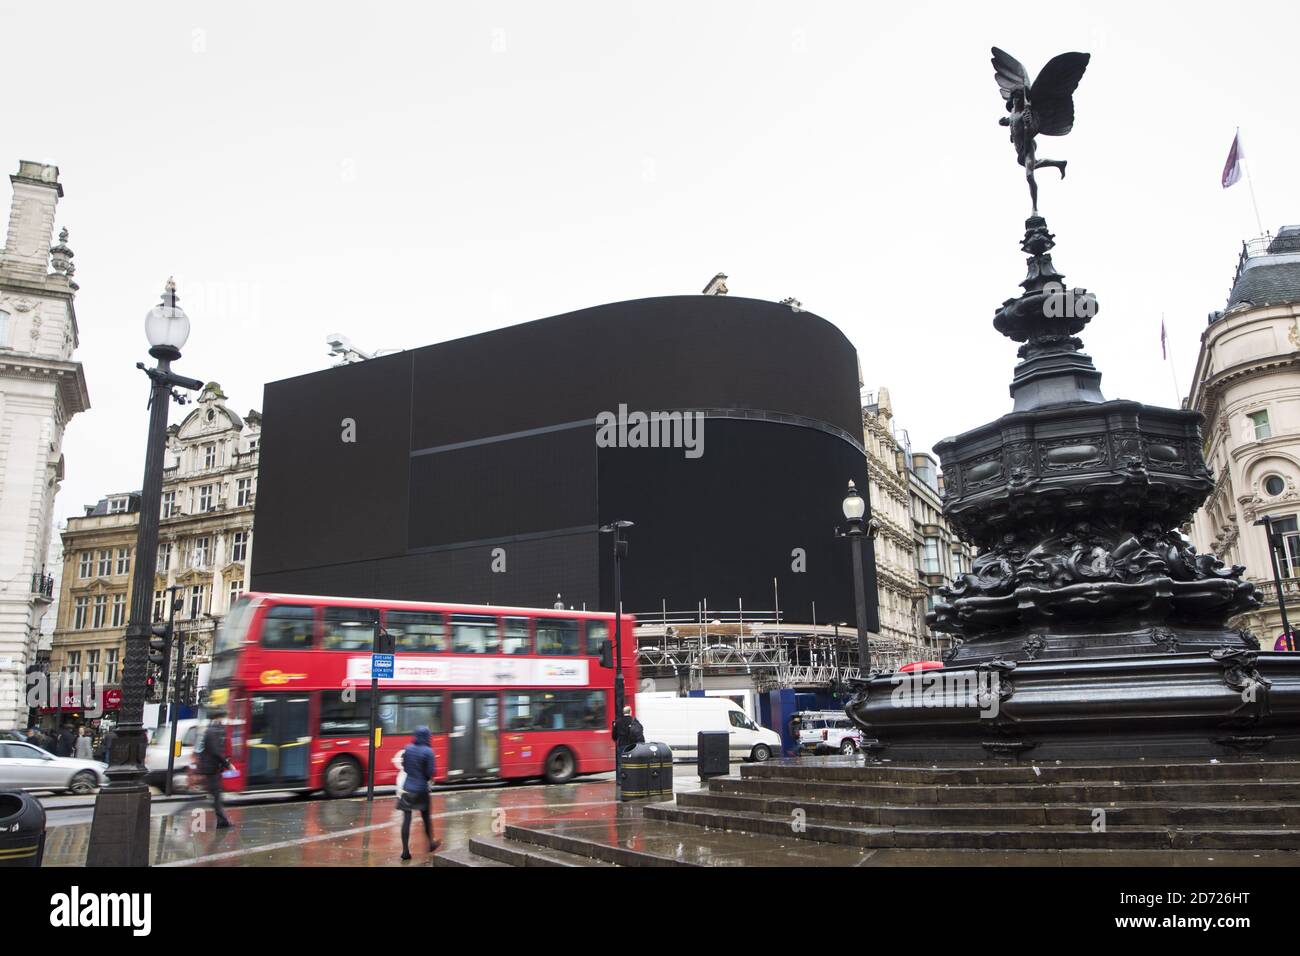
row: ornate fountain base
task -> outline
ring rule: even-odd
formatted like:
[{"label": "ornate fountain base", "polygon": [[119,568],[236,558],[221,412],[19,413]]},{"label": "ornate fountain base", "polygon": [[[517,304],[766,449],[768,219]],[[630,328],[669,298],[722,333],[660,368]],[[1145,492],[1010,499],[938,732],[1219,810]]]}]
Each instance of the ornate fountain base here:
[{"label": "ornate fountain base", "polygon": [[871,749],[889,759],[936,761],[995,757],[1032,760],[1113,759],[1156,757],[1224,757],[1248,753],[1300,756],[1300,655],[1225,647],[1212,651],[1182,652],[991,662],[909,674],[880,675],[861,683],[845,710],[878,741]]}]

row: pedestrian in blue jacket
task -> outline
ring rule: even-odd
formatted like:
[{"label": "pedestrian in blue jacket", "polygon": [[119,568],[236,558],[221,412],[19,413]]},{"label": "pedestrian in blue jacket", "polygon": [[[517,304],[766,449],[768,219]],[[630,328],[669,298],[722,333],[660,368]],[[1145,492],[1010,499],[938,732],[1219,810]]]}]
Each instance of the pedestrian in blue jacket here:
[{"label": "pedestrian in blue jacket", "polygon": [[416,728],[412,742],[405,747],[402,756],[402,766],[406,776],[399,797],[399,806],[403,814],[401,833],[403,850],[401,860],[410,860],[409,839],[413,811],[419,810],[429,844],[429,851],[434,852],[440,845],[440,841],[434,840],[430,814],[430,802],[429,785],[435,774],[435,755],[430,743],[431,733],[427,725]]}]

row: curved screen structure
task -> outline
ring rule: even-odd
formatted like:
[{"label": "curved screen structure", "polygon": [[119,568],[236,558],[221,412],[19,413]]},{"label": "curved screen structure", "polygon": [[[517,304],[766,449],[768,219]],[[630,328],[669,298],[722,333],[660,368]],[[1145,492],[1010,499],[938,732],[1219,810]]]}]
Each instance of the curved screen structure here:
[{"label": "curved screen structure", "polygon": [[[710,607],[772,609],[778,600],[784,621],[854,620],[850,554],[833,532],[848,479],[866,487],[856,351],[839,330],[814,314],[763,301],[717,296],[676,296],[604,305],[266,385],[252,580],[258,590],[549,607],[558,595],[569,605],[612,609],[612,566],[599,526],[616,519],[633,520],[624,584],[624,608],[636,612]],[[868,588],[874,630],[874,570],[868,561]]]}]

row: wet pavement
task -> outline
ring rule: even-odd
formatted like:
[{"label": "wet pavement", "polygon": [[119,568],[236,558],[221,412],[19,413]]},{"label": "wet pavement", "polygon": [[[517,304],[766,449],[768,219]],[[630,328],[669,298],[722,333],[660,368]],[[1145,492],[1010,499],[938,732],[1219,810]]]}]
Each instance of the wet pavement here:
[{"label": "wet pavement", "polygon": [[[368,804],[364,797],[341,800],[293,798],[264,803],[234,803],[226,805],[233,827],[217,830],[208,799],[156,804],[151,824],[151,859],[155,866],[415,866],[431,864],[418,814],[413,815],[411,838],[412,861],[401,862],[400,813],[391,792]],[[617,819],[619,807],[614,801],[612,773],[560,785],[516,784],[433,792],[430,800],[435,837],[443,842],[439,852],[465,848],[470,838],[498,835],[511,825],[529,826],[545,822],[605,823]],[[57,813],[49,817],[44,866],[84,866],[90,829],[89,818],[63,823]],[[694,790],[701,785],[693,767],[678,767],[674,781],[675,791]]]}]

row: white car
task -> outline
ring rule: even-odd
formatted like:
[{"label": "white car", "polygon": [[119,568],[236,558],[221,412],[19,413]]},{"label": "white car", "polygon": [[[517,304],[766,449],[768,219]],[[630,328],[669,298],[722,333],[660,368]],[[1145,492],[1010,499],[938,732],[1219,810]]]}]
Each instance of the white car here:
[{"label": "white car", "polygon": [[[165,787],[169,745],[171,741],[171,723],[164,722],[151,732],[145,760],[147,771],[146,782],[161,789]],[[191,765],[195,747],[199,734],[199,721],[195,719],[182,719],[177,722],[176,741],[180,749],[173,762],[174,792],[186,789],[187,770]]]},{"label": "white car", "polygon": [[30,743],[11,741],[0,741],[0,789],[14,789],[48,791],[66,791],[76,794],[89,794],[108,783],[104,764],[97,761],[67,757],[58,757]]},{"label": "white car", "polygon": [[862,732],[843,712],[815,712],[802,715],[799,737],[799,748],[801,752],[811,752],[819,754],[838,753],[847,755],[856,753],[861,749],[864,737]]}]

